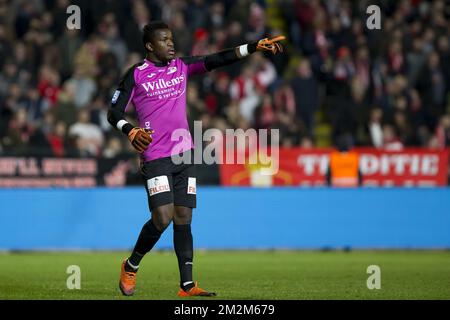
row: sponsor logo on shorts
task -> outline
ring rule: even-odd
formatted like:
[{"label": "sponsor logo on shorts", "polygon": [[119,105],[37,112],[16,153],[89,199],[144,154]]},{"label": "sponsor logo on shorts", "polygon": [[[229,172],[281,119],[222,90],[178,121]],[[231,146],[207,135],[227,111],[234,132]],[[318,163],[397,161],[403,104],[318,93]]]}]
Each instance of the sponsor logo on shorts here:
[{"label": "sponsor logo on shorts", "polygon": [[164,192],[168,192],[170,191],[170,187],[167,176],[159,176],[151,179],[147,180],[147,187],[149,191],[150,196],[151,196]]},{"label": "sponsor logo on shorts", "polygon": [[190,177],[189,176],[188,181],[187,194],[196,194],[196,178]]}]

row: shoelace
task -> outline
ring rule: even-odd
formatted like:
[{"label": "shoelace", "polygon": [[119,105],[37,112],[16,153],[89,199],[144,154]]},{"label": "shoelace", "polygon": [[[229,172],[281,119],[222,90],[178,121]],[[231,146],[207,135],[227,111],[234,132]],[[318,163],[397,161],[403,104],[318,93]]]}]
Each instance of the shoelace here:
[{"label": "shoelace", "polygon": [[125,274],[128,280],[134,280],[136,275],[135,273],[129,272],[125,272]]}]

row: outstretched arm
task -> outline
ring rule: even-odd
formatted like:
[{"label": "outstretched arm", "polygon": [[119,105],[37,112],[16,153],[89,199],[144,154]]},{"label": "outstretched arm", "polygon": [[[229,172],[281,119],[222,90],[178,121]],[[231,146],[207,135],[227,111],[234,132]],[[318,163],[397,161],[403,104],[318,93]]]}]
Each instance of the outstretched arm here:
[{"label": "outstretched arm", "polygon": [[266,38],[249,44],[245,44],[234,48],[226,49],[217,53],[204,56],[194,56],[181,58],[187,65],[196,63],[203,62],[204,68],[208,71],[231,64],[257,51],[269,51],[275,54],[283,51],[280,41],[285,40],[284,35],[271,38]]}]

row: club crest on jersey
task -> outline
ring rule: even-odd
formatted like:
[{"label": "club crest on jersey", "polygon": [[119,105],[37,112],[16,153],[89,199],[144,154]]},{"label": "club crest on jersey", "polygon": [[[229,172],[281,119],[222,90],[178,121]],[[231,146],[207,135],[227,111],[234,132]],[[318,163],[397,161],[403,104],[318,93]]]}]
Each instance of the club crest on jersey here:
[{"label": "club crest on jersey", "polygon": [[160,176],[147,180],[147,186],[150,196],[151,196],[164,192],[168,192],[170,191],[170,187],[169,183],[168,178],[167,176]]},{"label": "club crest on jersey", "polygon": [[114,104],[115,104],[120,95],[120,91],[118,90],[117,89],[114,93],[114,94],[111,101],[113,105]]},{"label": "club crest on jersey", "polygon": [[167,75],[174,73],[177,71],[177,67],[169,67],[169,69],[167,73]]}]

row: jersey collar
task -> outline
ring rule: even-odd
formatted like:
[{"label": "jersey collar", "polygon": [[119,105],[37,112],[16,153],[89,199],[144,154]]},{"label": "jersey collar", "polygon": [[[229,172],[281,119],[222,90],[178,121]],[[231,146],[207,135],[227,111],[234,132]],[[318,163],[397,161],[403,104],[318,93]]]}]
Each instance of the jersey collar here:
[{"label": "jersey collar", "polygon": [[154,62],[146,58],[144,60],[149,63],[152,64],[157,67],[165,67],[169,65],[170,64],[170,60],[167,64],[165,64],[161,62]]}]

